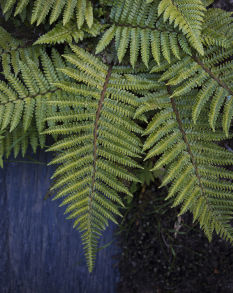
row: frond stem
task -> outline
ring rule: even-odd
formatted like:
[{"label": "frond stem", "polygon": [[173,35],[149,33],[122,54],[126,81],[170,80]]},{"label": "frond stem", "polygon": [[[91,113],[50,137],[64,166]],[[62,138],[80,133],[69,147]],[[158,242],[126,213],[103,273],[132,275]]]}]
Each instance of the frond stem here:
[{"label": "frond stem", "polygon": [[[179,112],[176,106],[176,104],[174,98],[170,98],[171,102],[172,108],[175,114],[178,125],[184,141],[187,147],[187,150],[190,156],[192,164],[193,164],[196,176],[198,180],[199,186],[201,189],[203,194],[204,194],[204,190],[201,181],[201,177],[199,173],[197,164],[195,158],[188,140],[187,137],[186,133],[183,127]],[[167,90],[170,96],[172,93],[170,86],[168,86],[167,89]]]},{"label": "frond stem", "polygon": [[98,123],[100,118],[101,112],[103,106],[105,95],[109,81],[112,71],[112,65],[110,65],[106,76],[101,95],[96,113],[96,117],[95,122],[93,136],[94,136],[93,147],[93,173],[91,186],[90,201],[90,205],[91,203],[94,190],[95,180],[96,170],[97,152],[97,146],[98,128]]},{"label": "frond stem", "polygon": [[211,76],[222,88],[226,89],[229,93],[229,94],[233,96],[233,91],[226,85],[228,84],[226,84],[214,74],[212,73],[210,69],[206,67],[198,57],[193,55],[192,58],[201,66],[203,70]]}]

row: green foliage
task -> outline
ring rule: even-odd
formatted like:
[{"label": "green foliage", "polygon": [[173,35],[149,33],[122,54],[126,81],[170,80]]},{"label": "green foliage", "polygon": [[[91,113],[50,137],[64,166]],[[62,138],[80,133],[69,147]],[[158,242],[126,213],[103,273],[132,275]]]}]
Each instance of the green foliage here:
[{"label": "green foliage", "polygon": [[[50,150],[62,151],[51,163],[60,164],[54,175],[56,182],[51,189],[59,189],[55,198],[65,197],[61,205],[68,205],[65,212],[69,214],[68,219],[75,219],[74,226],[81,230],[86,257],[91,271],[93,267],[97,248],[97,241],[101,232],[108,225],[107,219],[117,223],[115,216],[122,216],[116,204],[124,206],[121,198],[118,193],[131,194],[119,179],[123,178],[130,181],[139,181],[134,175],[127,171],[126,167],[135,168],[140,167],[134,159],[141,156],[140,139],[134,133],[141,133],[141,129],[132,119],[139,101],[135,95],[124,89],[119,81],[124,77],[117,72],[117,68],[106,65],[80,48],[72,46],[73,54],[63,55],[67,60],[76,67],[75,69],[68,67],[62,68],[61,71],[81,84],[73,82],[59,83],[54,84],[69,93],[75,93],[73,99],[69,98],[68,102],[62,96],[58,99],[51,99],[48,104],[58,106],[60,111],[53,116],[48,116],[47,121],[55,122],[45,133],[61,135],[61,139],[53,145]],[[125,82],[128,88],[134,87],[134,81]]]},{"label": "green foliage", "polygon": [[90,0],[45,0],[18,0],[20,1],[12,0],[1,0],[0,4],[4,14],[13,14],[14,16],[21,15],[25,14],[28,7],[34,7],[30,10],[31,18],[31,24],[36,23],[37,26],[44,22],[47,16],[49,15],[49,23],[51,24],[55,22],[59,17],[62,13],[63,19],[63,25],[66,25],[73,17],[76,13],[76,20],[79,30],[86,21],[88,27],[91,27],[93,23],[93,8],[92,4]]},{"label": "green foliage", "polygon": [[[9,155],[25,154],[30,145],[35,152],[38,147],[45,147],[56,155],[50,164],[57,165],[51,190],[65,208],[66,217],[74,221],[74,227],[80,231],[89,270],[92,271],[98,247],[98,240],[109,221],[119,222],[125,203],[140,184],[144,187],[155,180],[161,180],[161,186],[167,185],[167,204],[181,207],[180,215],[188,210],[192,212],[194,220],[199,222],[209,240],[214,232],[233,243],[233,233],[231,224],[233,207],[232,196],[232,174],[233,154],[224,147],[225,140],[232,138],[233,96],[232,70],[233,42],[233,27],[231,13],[208,7],[214,1],[186,0],[122,0],[116,1],[64,0],[0,0],[0,4],[5,18],[0,29],[0,166]],[[39,27],[38,39],[14,38],[7,30],[14,31],[13,25],[34,29],[33,24]],[[46,147],[47,136],[52,136],[53,143]]]},{"label": "green foliage", "polygon": [[115,45],[119,62],[121,62],[126,54],[128,47],[130,48],[130,64],[134,67],[138,60],[140,52],[143,63],[148,67],[151,57],[159,64],[164,59],[170,63],[173,56],[180,60],[180,51],[184,51],[188,54],[192,54],[185,36],[175,29],[174,30],[172,25],[164,24],[159,17],[157,10],[158,8],[159,1],[155,1],[149,4],[148,4],[143,0],[134,1],[136,0],[120,1],[116,1],[112,8],[110,16],[113,23],[109,29],[105,32],[96,49],[96,53],[98,53],[105,49],[108,44],[115,38]]},{"label": "green foliage", "polygon": [[152,171],[165,167],[168,171],[162,182],[162,186],[172,183],[166,199],[174,198],[173,206],[182,205],[180,215],[189,210],[194,214],[194,221],[198,220],[201,226],[210,240],[214,230],[225,238],[231,241],[233,240],[233,229],[229,223],[229,219],[232,215],[233,203],[231,193],[233,188],[231,182],[233,176],[233,172],[223,168],[224,165],[231,165],[233,162],[233,154],[214,143],[224,138],[224,135],[219,128],[219,123],[216,123],[218,127],[214,133],[210,129],[207,116],[202,114],[196,125],[190,124],[193,97],[197,94],[195,91],[191,92],[188,97],[175,97],[171,99],[171,87],[164,85],[162,88],[153,94],[153,100],[151,95],[145,98],[148,110],[157,108],[158,112],[153,116],[144,133],[149,136],[144,145],[144,149],[147,153],[146,160],[161,154],[160,158],[152,169]]},{"label": "green foliage", "polygon": [[85,38],[92,36],[96,37],[96,36],[100,34],[101,30],[102,27],[100,23],[96,22],[94,24],[90,29],[89,27],[84,25],[80,30],[75,22],[76,21],[70,21],[70,22],[63,26],[62,22],[60,22],[51,30],[47,33],[40,37],[35,43],[36,44],[53,44],[68,43],[72,43],[73,40],[77,43]]},{"label": "green foliage", "polygon": [[[201,0],[161,0],[158,7],[158,16],[163,15],[164,22],[169,21],[169,23],[173,23],[174,27],[178,27],[188,38],[191,45],[202,55],[204,55],[204,50],[201,41],[201,33],[204,16],[205,7]],[[192,18],[190,15],[190,11],[192,11]]]}]

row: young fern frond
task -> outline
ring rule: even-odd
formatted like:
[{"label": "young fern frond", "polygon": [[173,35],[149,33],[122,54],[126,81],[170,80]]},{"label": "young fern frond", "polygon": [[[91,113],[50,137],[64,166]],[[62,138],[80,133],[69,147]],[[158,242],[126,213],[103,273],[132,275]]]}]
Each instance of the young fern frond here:
[{"label": "young fern frond", "polygon": [[168,86],[164,85],[161,89],[145,98],[145,106],[144,111],[150,111],[154,108],[157,112],[146,128],[145,133],[148,137],[144,145],[144,151],[147,151],[146,159],[161,155],[152,170],[164,167],[168,170],[167,175],[163,178],[162,186],[172,183],[168,193],[167,199],[173,198],[174,201],[173,206],[181,205],[180,215],[189,210],[192,212],[195,220],[199,221],[200,225],[209,239],[211,239],[213,231],[229,241],[233,242],[233,229],[230,223],[230,217],[232,216],[233,208],[232,186],[233,172],[221,167],[225,165],[231,165],[233,162],[233,154],[216,144],[216,141],[220,141],[224,136],[219,128],[213,133],[210,128],[206,116],[202,114],[196,125],[190,123],[192,111],[192,99],[196,94],[195,90],[185,97],[172,97],[172,89]]},{"label": "young fern frond", "polygon": [[103,51],[110,43],[115,38],[115,45],[119,62],[121,63],[127,52],[128,46],[130,49],[130,63],[134,68],[139,57],[139,53],[144,64],[148,67],[149,61],[152,57],[159,64],[164,59],[170,63],[172,57],[174,58],[180,59],[180,52],[186,52],[186,54],[191,54],[191,50],[186,39],[182,33],[174,29],[172,25],[166,25],[160,20],[157,12],[159,1],[148,4],[143,0],[133,1],[135,0],[122,0],[117,2],[113,5],[110,17],[113,23],[109,29],[105,32],[97,46],[96,53]]}]

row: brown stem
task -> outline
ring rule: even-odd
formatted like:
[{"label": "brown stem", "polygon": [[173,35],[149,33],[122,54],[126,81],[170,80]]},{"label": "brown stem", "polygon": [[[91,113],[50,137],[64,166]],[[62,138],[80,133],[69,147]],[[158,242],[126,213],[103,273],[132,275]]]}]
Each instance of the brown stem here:
[{"label": "brown stem", "polygon": [[205,66],[199,58],[193,55],[192,58],[202,67],[204,71],[208,73],[220,86],[225,89],[229,92],[229,94],[233,96],[233,91],[226,85],[228,84],[226,84],[213,73],[212,73],[210,69]]},{"label": "brown stem", "polygon": [[[176,117],[177,122],[181,133],[184,141],[186,145],[188,153],[189,153],[191,160],[192,163],[194,167],[195,173],[199,183],[199,185],[203,193],[203,187],[201,181],[201,177],[199,173],[197,164],[193,153],[191,149],[191,147],[187,138],[187,136],[183,127],[183,126],[178,109],[177,110],[176,104],[174,98],[171,98],[171,104]],[[169,95],[172,95],[172,92],[170,86],[167,87],[167,88]]]},{"label": "brown stem", "polygon": [[98,123],[100,118],[101,112],[103,106],[105,95],[109,81],[111,75],[112,69],[112,65],[110,65],[105,80],[98,105],[98,109],[97,109],[95,122],[93,136],[94,134],[93,151],[93,171],[91,187],[90,199],[90,203],[92,201],[92,197],[94,192],[95,179],[96,171],[97,151],[97,146],[98,128]]}]

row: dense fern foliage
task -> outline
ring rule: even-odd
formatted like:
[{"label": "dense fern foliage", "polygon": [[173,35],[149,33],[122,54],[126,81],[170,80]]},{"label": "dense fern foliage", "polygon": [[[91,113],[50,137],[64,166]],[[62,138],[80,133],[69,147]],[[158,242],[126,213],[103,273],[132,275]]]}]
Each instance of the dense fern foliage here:
[{"label": "dense fern foliage", "polygon": [[[57,165],[51,188],[54,193],[54,199],[60,200],[60,206],[66,206],[65,213],[73,222],[73,226],[80,231],[89,270],[93,270],[99,238],[111,220],[117,224],[123,212],[125,198],[134,196],[131,192],[140,181],[150,182],[158,171],[162,186],[168,185],[167,199],[173,206],[180,206],[180,214],[190,211],[210,240],[214,232],[233,243],[233,229],[231,225],[233,209],[233,174],[232,170],[233,152],[230,147],[225,147],[232,136],[233,100],[232,64],[233,48],[233,29],[231,13],[210,7],[213,1],[189,0],[121,0],[117,1],[61,0],[19,0],[0,0],[0,4],[4,18],[0,32],[0,62],[1,66],[0,97],[0,164],[13,153],[25,155],[29,146],[35,151],[40,147],[56,154],[50,164]],[[33,28],[38,25],[39,32],[30,39],[26,35],[21,38],[13,36],[14,28]]]}]

